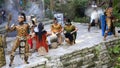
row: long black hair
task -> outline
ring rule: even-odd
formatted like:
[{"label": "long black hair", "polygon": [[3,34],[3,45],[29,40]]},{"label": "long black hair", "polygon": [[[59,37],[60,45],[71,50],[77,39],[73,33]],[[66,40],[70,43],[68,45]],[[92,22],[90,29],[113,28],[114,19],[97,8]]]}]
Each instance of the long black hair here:
[{"label": "long black hair", "polygon": [[38,32],[36,32],[37,37],[38,35],[39,40],[42,40],[42,35],[47,32],[44,30],[42,29],[44,29],[44,25],[41,23],[39,23],[38,28]]}]

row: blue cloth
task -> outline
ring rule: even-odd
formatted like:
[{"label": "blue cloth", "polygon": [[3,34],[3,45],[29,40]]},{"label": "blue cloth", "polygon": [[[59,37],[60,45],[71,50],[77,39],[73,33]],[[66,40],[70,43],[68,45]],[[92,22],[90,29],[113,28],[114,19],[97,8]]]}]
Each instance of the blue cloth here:
[{"label": "blue cloth", "polygon": [[[101,25],[102,32],[102,36],[104,36],[105,32],[108,28],[106,24],[106,20],[104,19],[106,19],[105,15],[101,15],[100,17]],[[108,35],[112,35],[112,32],[108,32]]]}]

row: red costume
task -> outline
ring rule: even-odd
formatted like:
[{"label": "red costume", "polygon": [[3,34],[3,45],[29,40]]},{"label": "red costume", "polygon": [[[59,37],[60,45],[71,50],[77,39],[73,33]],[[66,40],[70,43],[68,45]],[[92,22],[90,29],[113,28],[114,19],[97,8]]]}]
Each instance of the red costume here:
[{"label": "red costume", "polygon": [[37,51],[40,47],[44,47],[47,53],[48,51],[48,45],[46,40],[47,38],[47,32],[42,35],[42,40],[39,40],[38,36],[37,35],[35,36],[36,42],[36,47]]},{"label": "red costume", "polygon": [[29,45],[30,45],[30,49],[34,48],[33,47],[33,45],[32,38],[30,38],[27,40]]}]

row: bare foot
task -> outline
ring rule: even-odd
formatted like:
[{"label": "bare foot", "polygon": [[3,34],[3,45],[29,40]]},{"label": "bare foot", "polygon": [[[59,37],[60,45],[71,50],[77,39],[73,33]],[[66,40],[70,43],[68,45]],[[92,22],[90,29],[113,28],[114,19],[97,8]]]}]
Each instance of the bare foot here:
[{"label": "bare foot", "polygon": [[106,41],[106,38],[102,39],[105,41]]},{"label": "bare foot", "polygon": [[115,38],[119,36],[118,35],[114,35]]},{"label": "bare foot", "polygon": [[28,64],[30,63],[26,61],[23,63]]},{"label": "bare foot", "polygon": [[90,29],[88,27],[88,32],[90,32]]}]

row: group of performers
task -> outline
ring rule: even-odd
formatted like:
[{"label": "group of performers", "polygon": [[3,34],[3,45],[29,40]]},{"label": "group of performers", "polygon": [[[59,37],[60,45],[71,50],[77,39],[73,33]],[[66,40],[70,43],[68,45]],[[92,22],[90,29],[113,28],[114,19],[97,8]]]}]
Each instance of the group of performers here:
[{"label": "group of performers", "polygon": [[[12,50],[10,56],[10,62],[9,66],[11,66],[13,62],[15,54],[16,49],[19,47],[19,52],[21,56],[24,60],[24,61],[27,65],[29,62],[28,63],[29,52],[30,54],[29,49],[32,49],[33,47],[33,42],[31,41],[35,40],[36,42],[36,46],[35,50],[41,55],[46,55],[48,53],[50,46],[51,48],[51,43],[50,39],[47,39],[48,36],[53,35],[53,34],[57,36],[57,41],[58,45],[61,45],[63,43],[62,38],[62,34],[64,35],[65,39],[65,40],[68,44],[72,45],[76,43],[75,40],[76,40],[77,30],[78,30],[77,27],[72,24],[70,19],[66,19],[65,24],[63,27],[60,23],[59,25],[57,18],[54,18],[53,23],[51,26],[51,32],[48,32],[48,31],[44,29],[44,27],[43,23],[39,22],[41,23],[36,24],[36,20],[35,19],[31,19],[32,24],[30,24],[26,23],[26,15],[24,13],[20,13],[18,17],[18,23],[20,24],[16,25],[12,25],[10,28],[9,25],[6,25],[6,30],[10,32],[16,30],[17,32],[17,34],[15,42],[14,42]],[[90,25],[89,23],[88,31],[90,31],[91,24],[93,21],[94,19],[95,24],[97,24],[99,19],[101,18],[97,16],[99,16],[103,14],[105,15],[105,21],[103,21],[107,23],[100,23],[102,24],[106,24],[106,27],[103,29],[104,33],[104,40],[106,40],[106,38],[109,32],[112,32],[116,38],[115,28],[113,24],[114,20],[115,22],[112,12],[113,12],[113,8],[110,6],[106,9],[104,13],[100,13],[99,15],[98,10],[102,10],[96,7],[98,6],[94,4],[94,5],[91,6],[95,8],[91,9],[94,10],[91,14],[87,14],[91,17]],[[101,27],[103,27],[102,25]]]},{"label": "group of performers", "polygon": [[65,36],[65,40],[68,44],[72,45],[76,43],[75,42],[77,32],[77,28],[73,25],[72,26],[71,22],[69,18],[65,23],[65,26],[64,27],[59,24],[56,18],[54,18],[53,23],[51,26],[51,32],[46,31],[44,28],[43,22],[42,24],[41,22],[38,24],[34,23],[37,22],[33,19],[31,19],[31,23],[33,24],[30,24],[26,23],[26,15],[24,13],[20,13],[18,16],[18,25],[12,25],[10,28],[9,25],[5,25],[7,26],[5,27],[8,32],[15,31],[17,31],[17,34],[16,39],[13,45],[12,50],[10,54],[10,62],[9,66],[11,66],[13,62],[15,54],[16,49],[19,47],[19,51],[20,55],[21,58],[25,60],[23,61],[27,64],[29,63],[28,60],[28,58],[30,54],[30,49],[34,48],[33,47],[33,40],[37,41],[36,42],[36,46],[35,50],[38,51],[39,54],[42,55],[46,55],[48,53],[49,49],[49,46],[50,48],[51,44],[47,43],[51,41],[47,39],[47,37],[53,34],[57,36],[57,41],[58,45],[61,45],[63,43],[62,40],[62,32]]},{"label": "group of performers", "polygon": [[[104,37],[104,39],[105,41],[107,36],[113,34],[116,38],[117,36],[116,35],[114,23],[115,21],[119,21],[118,20],[117,18],[116,20],[113,14],[112,2],[110,0],[110,4],[109,5],[105,10],[100,7],[102,6],[97,6],[97,5],[94,1],[93,4],[89,7],[87,8],[85,13],[89,18],[90,16],[90,22],[88,26],[88,31],[90,32],[91,25],[92,26],[99,26],[102,30],[102,34]],[[104,4],[103,2],[102,4]]]}]

